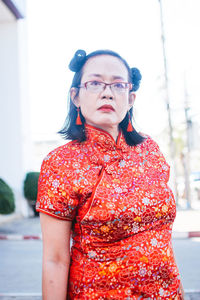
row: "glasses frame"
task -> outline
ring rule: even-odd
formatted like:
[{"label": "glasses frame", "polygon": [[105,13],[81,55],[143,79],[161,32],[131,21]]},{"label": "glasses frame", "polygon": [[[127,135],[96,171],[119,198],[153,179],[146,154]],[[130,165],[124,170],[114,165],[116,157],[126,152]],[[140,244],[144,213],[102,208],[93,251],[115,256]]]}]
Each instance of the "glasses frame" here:
[{"label": "glasses frame", "polygon": [[124,90],[129,89],[129,91],[132,90],[133,86],[133,84],[129,82],[118,82],[106,83],[102,81],[92,80],[90,81],[88,81],[79,86],[79,88],[86,88],[84,89],[88,90],[87,85],[88,83],[93,82],[98,82],[104,84],[104,87],[102,91],[104,91],[108,85],[109,87],[110,85],[110,88],[113,92],[112,87],[113,84],[122,83],[127,85],[127,88]]}]

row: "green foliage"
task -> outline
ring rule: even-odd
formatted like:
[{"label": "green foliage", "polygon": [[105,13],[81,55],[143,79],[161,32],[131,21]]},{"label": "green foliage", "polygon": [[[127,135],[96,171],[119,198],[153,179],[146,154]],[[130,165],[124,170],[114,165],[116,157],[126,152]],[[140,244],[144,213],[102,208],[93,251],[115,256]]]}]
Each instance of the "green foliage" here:
[{"label": "green foliage", "polygon": [[0,214],[10,214],[14,212],[15,208],[15,201],[13,192],[11,188],[0,178]]},{"label": "green foliage", "polygon": [[37,197],[38,186],[39,172],[30,172],[26,174],[26,177],[24,183],[24,194],[25,198],[29,201],[36,201]]}]

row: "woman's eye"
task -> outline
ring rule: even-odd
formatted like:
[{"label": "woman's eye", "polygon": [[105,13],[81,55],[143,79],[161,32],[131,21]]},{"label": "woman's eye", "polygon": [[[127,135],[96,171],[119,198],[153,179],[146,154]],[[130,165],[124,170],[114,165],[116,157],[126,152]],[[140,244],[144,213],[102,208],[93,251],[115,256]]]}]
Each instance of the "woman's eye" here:
[{"label": "woman's eye", "polygon": [[124,88],[124,84],[122,83],[115,83],[114,86],[116,88],[120,88],[118,89],[123,88]]},{"label": "woman's eye", "polygon": [[92,86],[100,86],[102,83],[98,81],[91,81],[90,84]]}]

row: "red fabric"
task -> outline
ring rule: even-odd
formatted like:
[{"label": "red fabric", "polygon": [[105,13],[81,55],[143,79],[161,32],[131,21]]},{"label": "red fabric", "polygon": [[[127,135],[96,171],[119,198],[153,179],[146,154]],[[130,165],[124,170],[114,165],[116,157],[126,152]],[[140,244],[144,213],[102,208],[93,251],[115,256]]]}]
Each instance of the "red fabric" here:
[{"label": "red fabric", "polygon": [[61,219],[73,221],[70,274],[68,283],[68,299],[126,299],[179,299],[179,288],[180,282],[178,269],[173,257],[171,238],[172,227],[176,214],[176,207],[173,194],[167,183],[169,178],[169,166],[155,142],[148,135],[143,143],[134,147],[127,145],[121,132],[116,143],[106,131],[86,125],[87,140],[83,143],[71,142],[52,151],[44,160],[42,164],[38,187],[37,210]]}]

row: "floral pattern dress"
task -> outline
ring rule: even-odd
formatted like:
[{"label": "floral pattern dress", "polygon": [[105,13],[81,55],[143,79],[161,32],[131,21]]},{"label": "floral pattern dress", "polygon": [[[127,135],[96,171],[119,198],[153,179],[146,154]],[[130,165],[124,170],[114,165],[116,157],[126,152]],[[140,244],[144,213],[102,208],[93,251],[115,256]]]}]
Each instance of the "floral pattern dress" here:
[{"label": "floral pattern dress", "polygon": [[36,210],[56,218],[72,222],[72,236],[71,259],[68,284],[68,299],[102,300],[117,299],[180,299],[180,275],[174,258],[171,239],[172,227],[176,214],[176,206],[172,191],[168,185],[169,173],[170,169],[157,144],[148,136],[144,134],[145,140],[137,146],[128,146],[121,131],[116,142],[109,133],[86,124],[87,141],[81,143],[73,141],[57,148],[49,153],[43,161],[40,174]]}]

